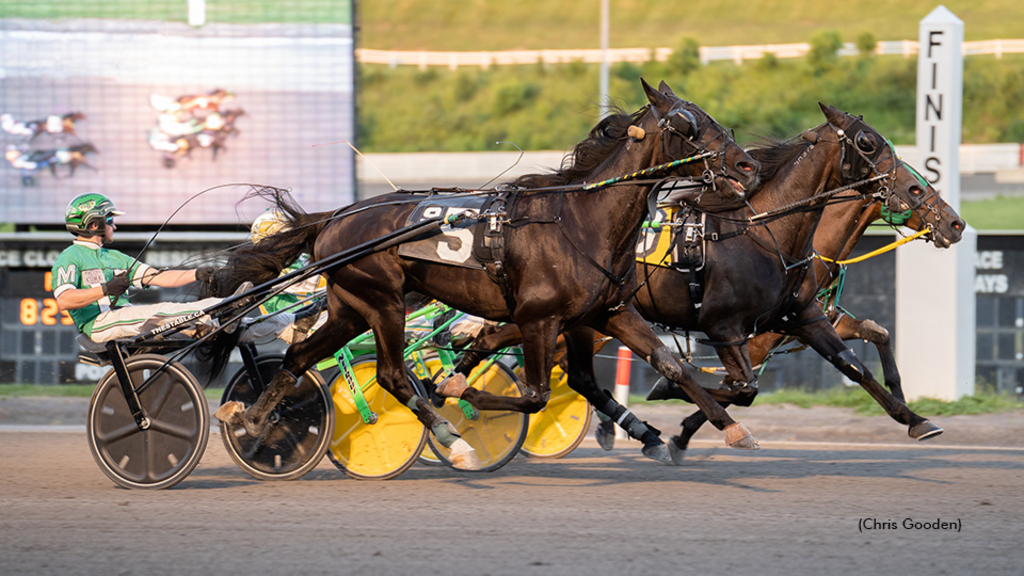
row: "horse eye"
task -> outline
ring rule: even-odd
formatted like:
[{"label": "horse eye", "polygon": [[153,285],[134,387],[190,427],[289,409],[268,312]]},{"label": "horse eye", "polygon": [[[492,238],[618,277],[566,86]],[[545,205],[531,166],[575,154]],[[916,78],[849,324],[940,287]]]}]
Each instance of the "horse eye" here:
[{"label": "horse eye", "polygon": [[855,143],[858,149],[867,154],[871,154],[875,152],[877,148],[877,143],[873,135],[860,131],[855,138]]}]

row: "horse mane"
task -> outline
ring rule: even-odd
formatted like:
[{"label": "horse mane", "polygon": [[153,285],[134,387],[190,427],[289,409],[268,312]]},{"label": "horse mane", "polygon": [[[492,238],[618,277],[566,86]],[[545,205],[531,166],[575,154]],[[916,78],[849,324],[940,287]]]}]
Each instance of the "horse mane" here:
[{"label": "horse mane", "polygon": [[790,164],[796,156],[804,150],[807,143],[799,138],[780,139],[767,137],[763,137],[746,151],[761,164],[760,177],[760,182],[764,183],[772,180],[778,173],[781,168]]},{"label": "horse mane", "polygon": [[529,174],[518,177],[509,184],[513,187],[526,188],[536,188],[565,185],[582,179],[591,173],[618,148],[627,137],[628,127],[641,119],[649,109],[645,107],[632,114],[618,110],[601,120],[591,131],[586,139],[576,144],[571,154],[567,154],[563,160],[561,168],[551,173]]}]

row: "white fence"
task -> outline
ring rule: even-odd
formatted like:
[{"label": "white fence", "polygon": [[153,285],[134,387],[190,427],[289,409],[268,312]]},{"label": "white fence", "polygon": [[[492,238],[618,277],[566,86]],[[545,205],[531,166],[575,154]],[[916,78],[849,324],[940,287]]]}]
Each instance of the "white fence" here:
[{"label": "white fence", "polygon": [[[502,181],[527,173],[540,172],[559,167],[565,151],[528,151],[520,161],[518,152],[461,152],[389,153],[369,153],[357,160],[357,180],[364,184],[386,184],[385,176],[396,184],[424,184],[481,186],[507,169],[501,177]],[[1009,143],[1005,144],[965,144],[960,146],[959,153],[961,174],[979,174],[1015,171],[1024,167],[1024,144]],[[897,154],[913,165],[920,166],[916,146],[897,146]]]},{"label": "white fence", "polygon": [[[486,51],[464,52],[393,51],[364,48],[356,48],[356,62],[370,64],[382,64],[394,67],[401,65],[415,65],[423,69],[432,66],[446,66],[453,70],[461,66],[478,66],[486,69],[492,65],[557,64],[574,62],[597,63],[602,61],[601,49]],[[699,47],[702,63],[719,60],[731,60],[738,64],[744,61],[763,58],[767,54],[772,54],[777,58],[797,58],[806,56],[811,49],[808,43],[737,46]],[[1024,53],[1024,39],[997,39],[991,40],[964,42],[963,55],[993,55],[999,59],[1005,54]],[[621,62],[643,63],[650,61],[666,61],[674,49],[664,48],[617,48],[608,50],[608,61],[612,63]],[[907,57],[915,56],[918,51],[918,41],[904,40],[877,42],[875,53],[879,55],[901,55]],[[854,44],[848,42],[839,52],[840,57],[859,54]]]}]

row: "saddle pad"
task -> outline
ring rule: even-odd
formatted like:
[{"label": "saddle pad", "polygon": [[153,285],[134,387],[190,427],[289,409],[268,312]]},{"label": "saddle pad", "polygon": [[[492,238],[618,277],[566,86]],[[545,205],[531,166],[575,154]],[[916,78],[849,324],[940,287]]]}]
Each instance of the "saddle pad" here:
[{"label": "saddle pad", "polygon": [[[398,252],[400,256],[474,269],[485,269],[484,264],[474,256],[474,238],[478,223],[477,219],[466,219],[453,226],[444,225],[430,236],[399,245]],[[419,203],[410,215],[406,223],[407,226],[428,219],[458,214],[469,210],[480,212],[486,202],[493,197],[485,195],[433,196]]]},{"label": "saddle pad", "polygon": [[647,222],[642,230],[636,250],[636,257],[637,261],[656,266],[669,266],[672,261],[671,254],[667,254],[672,244],[673,227],[667,226],[647,227],[648,223],[659,224],[671,222],[677,210],[675,206],[658,208],[653,219]]},{"label": "saddle pad", "polygon": [[679,271],[700,270],[704,267],[704,213],[685,209],[680,210],[679,206],[665,206],[658,209],[652,223],[673,223],[673,226],[655,226],[643,228],[636,250],[636,261],[656,266],[672,268]]}]

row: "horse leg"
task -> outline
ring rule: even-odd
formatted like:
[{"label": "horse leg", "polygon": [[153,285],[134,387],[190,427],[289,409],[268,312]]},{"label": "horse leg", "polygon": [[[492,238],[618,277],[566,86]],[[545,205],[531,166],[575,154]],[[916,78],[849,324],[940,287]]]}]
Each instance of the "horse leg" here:
[{"label": "horse leg", "polygon": [[795,335],[810,346],[849,378],[863,387],[883,408],[894,420],[908,426],[908,435],[921,441],[941,434],[944,430],[911,411],[903,401],[895,397],[876,381],[871,373],[856,356],[852,350],[846,346],[831,325],[823,320],[802,326],[794,331]]},{"label": "horse leg", "polygon": [[[544,408],[550,396],[550,373],[554,363],[553,358],[554,341],[557,337],[557,321],[550,317],[538,322],[533,322],[522,328],[514,324],[507,324],[496,332],[477,339],[470,350],[463,354],[452,376],[439,384],[436,391],[439,396],[461,398],[480,410],[500,410],[534,414]],[[523,341],[526,365],[524,372],[524,383],[527,389],[525,394],[519,398],[499,396],[466,385],[466,378],[479,362],[496,350]],[[546,366],[542,380],[538,370],[530,371],[533,364]]]},{"label": "horse leg", "polygon": [[[526,322],[518,326],[509,324],[513,328],[505,328],[485,338],[479,349],[488,350],[503,343],[510,344],[522,340],[525,364],[523,371],[523,381],[526,388],[525,394],[520,398],[512,398],[502,397],[468,387],[461,391],[459,396],[477,408],[484,410],[510,410],[519,412],[534,413],[544,408],[550,396],[550,374],[554,364],[554,350],[560,323],[555,317],[546,316],[538,320]],[[468,373],[482,357],[487,355],[486,351],[476,361],[463,359],[459,367]]]},{"label": "horse leg", "polygon": [[[461,356],[455,371],[467,376],[485,358],[495,351],[513,345],[522,343],[523,335],[517,324],[509,323],[478,337]],[[599,443],[605,450],[612,450],[615,438],[614,431],[615,421],[596,407],[604,404],[607,399],[603,393],[592,399],[583,392],[587,385],[580,383],[574,384],[576,376],[571,371],[571,355],[567,353],[559,362],[567,376],[569,386],[589,400],[600,420],[595,433]],[[592,357],[604,344],[607,339],[591,342],[590,373],[592,374]],[[589,334],[596,334],[591,330]]]},{"label": "horse leg", "polygon": [[884,382],[891,392],[893,396],[905,403],[905,399],[901,384],[901,379],[895,359],[888,330],[871,319],[859,320],[854,319],[844,314],[835,326],[836,333],[844,340],[861,339],[873,343],[878,351],[883,371]]},{"label": "horse leg", "polygon": [[632,306],[611,315],[602,325],[594,327],[602,332],[616,337],[634,352],[641,356],[660,373],[672,381],[677,382],[717,429],[726,431],[726,443],[732,447],[743,449],[758,449],[757,441],[743,425],[733,420],[722,406],[688,373],[683,365],[657,337]]},{"label": "horse leg", "polygon": [[522,343],[523,338],[519,327],[515,324],[509,323],[501,326],[495,330],[482,334],[475,338],[469,346],[461,352],[455,371],[468,377],[474,368],[487,357],[501,349],[513,345]]},{"label": "horse leg", "polygon": [[[723,380],[724,391],[733,396],[730,400],[711,392],[723,409],[732,404],[750,407],[759,390],[753,384],[756,378],[753,372],[751,358],[746,345],[718,347],[716,351],[728,373]],[[679,466],[685,458],[685,452],[692,437],[707,421],[707,417],[700,410],[682,420],[680,434],[672,437],[669,445],[672,461]],[[676,386],[663,379],[656,386],[648,397],[659,396],[654,399],[677,398],[690,401],[686,394]],[[735,340],[735,336],[708,335],[716,340],[723,341]]]},{"label": "horse leg", "polygon": [[633,438],[643,442],[642,454],[648,458],[662,462],[670,462],[669,450],[660,438],[660,432],[638,418],[631,412],[598,386],[594,373],[593,361],[594,349],[594,331],[586,327],[579,327],[563,333],[567,347],[568,363],[567,378],[569,386],[588,400],[600,414],[605,414],[609,421],[619,425]]},{"label": "horse leg", "polygon": [[226,403],[219,407],[214,416],[222,421],[232,423],[240,420],[247,433],[255,437],[260,436],[268,424],[268,419],[289,388],[297,383],[298,377],[317,361],[331,356],[338,349],[338,342],[347,342],[368,328],[366,321],[347,307],[343,308],[336,302],[332,302],[330,315],[328,321],[310,337],[289,347],[286,352],[280,369],[253,405],[247,408],[241,402],[235,401]]},{"label": "horse leg", "polygon": [[429,399],[419,396],[409,380],[403,356],[405,320],[404,305],[400,291],[393,302],[385,303],[375,298],[372,306],[360,309],[369,317],[374,333],[378,356],[377,379],[380,385],[400,402],[409,408],[430,431],[441,445],[451,449],[450,461],[455,468],[466,470],[480,470],[480,464],[474,449],[463,439],[455,427],[435,410]]}]

